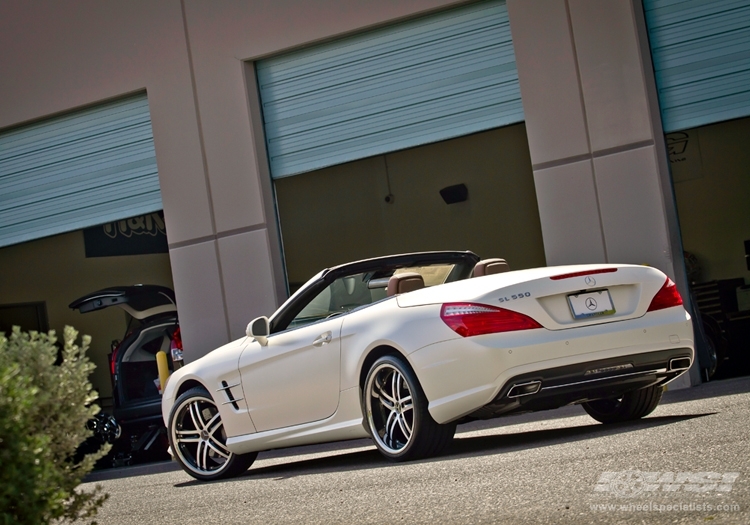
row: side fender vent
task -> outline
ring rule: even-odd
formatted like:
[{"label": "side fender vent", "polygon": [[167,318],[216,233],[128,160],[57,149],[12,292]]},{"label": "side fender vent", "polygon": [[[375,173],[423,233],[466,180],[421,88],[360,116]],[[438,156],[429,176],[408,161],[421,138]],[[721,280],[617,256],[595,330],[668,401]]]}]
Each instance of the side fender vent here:
[{"label": "side fender vent", "polygon": [[217,393],[223,391],[227,397],[227,401],[222,403],[222,405],[232,404],[235,410],[240,410],[237,402],[243,400],[243,397],[235,398],[231,390],[231,389],[241,385],[238,383],[230,385],[223,379],[221,383],[222,387],[217,389]]}]

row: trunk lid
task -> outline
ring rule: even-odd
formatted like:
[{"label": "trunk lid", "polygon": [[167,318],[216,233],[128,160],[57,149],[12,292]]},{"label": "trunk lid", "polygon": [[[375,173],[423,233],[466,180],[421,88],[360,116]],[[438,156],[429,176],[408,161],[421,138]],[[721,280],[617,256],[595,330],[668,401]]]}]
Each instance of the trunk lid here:
[{"label": "trunk lid", "polygon": [[398,305],[403,307],[454,302],[465,302],[485,304],[522,313],[530,317],[547,329],[556,330],[606,323],[636,318],[645,315],[653,298],[666,282],[667,276],[655,268],[633,265],[607,265],[603,264],[550,267],[515,271],[475,278],[419,290],[398,296]]}]

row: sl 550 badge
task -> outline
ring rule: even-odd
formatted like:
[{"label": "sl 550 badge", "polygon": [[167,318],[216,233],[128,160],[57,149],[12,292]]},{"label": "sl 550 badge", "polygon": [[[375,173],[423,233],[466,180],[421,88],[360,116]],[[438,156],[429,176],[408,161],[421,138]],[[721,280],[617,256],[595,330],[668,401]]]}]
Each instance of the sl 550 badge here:
[{"label": "sl 550 badge", "polygon": [[531,293],[529,292],[522,292],[520,293],[511,295],[510,297],[503,297],[499,298],[499,302],[501,303],[508,302],[513,300],[531,297]]}]

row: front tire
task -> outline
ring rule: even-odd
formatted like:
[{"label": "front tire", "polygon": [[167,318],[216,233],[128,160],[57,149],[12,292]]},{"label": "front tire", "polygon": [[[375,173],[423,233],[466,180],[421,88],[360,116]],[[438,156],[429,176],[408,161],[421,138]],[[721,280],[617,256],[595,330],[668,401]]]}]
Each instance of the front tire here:
[{"label": "front tire", "polygon": [[196,479],[210,481],[236,476],[246,471],[257,457],[257,452],[239,455],[231,452],[226,446],[227,436],[217,406],[208,392],[202,386],[191,389],[179,396],[170,414],[168,431],[170,444],[173,455],[187,473]]},{"label": "front tire", "polygon": [[456,423],[439,424],[433,420],[428,410],[428,402],[412,370],[398,357],[387,355],[377,360],[372,366],[366,378],[363,395],[363,407],[368,430],[380,452],[386,457],[395,461],[404,461],[418,459],[437,455],[451,443],[456,429]]},{"label": "front tire", "polygon": [[640,390],[628,392],[620,398],[605,399],[583,403],[583,408],[591,417],[600,422],[606,424],[624,421],[640,419],[653,412],[661,400],[663,389],[662,385],[654,385]]}]

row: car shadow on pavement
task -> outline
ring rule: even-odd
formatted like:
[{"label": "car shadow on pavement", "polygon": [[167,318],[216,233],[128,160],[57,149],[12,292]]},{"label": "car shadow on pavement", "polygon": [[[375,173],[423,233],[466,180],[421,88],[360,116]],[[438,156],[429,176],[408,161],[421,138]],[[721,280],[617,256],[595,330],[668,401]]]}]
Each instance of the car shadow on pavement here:
[{"label": "car shadow on pavement", "polygon": [[716,414],[716,411],[696,414],[661,416],[650,417],[638,420],[604,425],[599,423],[560,428],[556,428],[513,433],[464,437],[456,437],[450,449],[442,458],[460,457],[493,454],[499,452],[513,452],[528,449],[574,442],[598,437],[614,435],[646,429],[708,416]]},{"label": "car shadow on pavement", "polygon": [[[447,452],[440,456],[419,461],[413,463],[438,462],[469,456],[497,454],[574,442],[599,437],[637,431],[712,415],[716,412],[695,414],[651,417],[635,421],[605,425],[597,424],[521,432],[456,438]],[[287,462],[256,468],[251,468],[244,474],[238,477],[210,483],[227,483],[244,482],[252,480],[281,480],[303,475],[389,467],[400,465],[408,465],[412,463],[394,463],[383,457],[374,447],[371,449]],[[205,483],[197,480],[174,484],[175,488],[191,487]]]},{"label": "car shadow on pavement", "polygon": [[[246,473],[234,478],[210,482],[211,484],[255,480],[280,480],[303,475],[366,469],[367,468],[381,468],[390,466],[394,464],[382,456],[374,447],[372,449],[302,460],[256,468],[251,467]],[[182,483],[178,483],[173,486],[179,488],[200,485],[207,482],[193,480]]]}]

